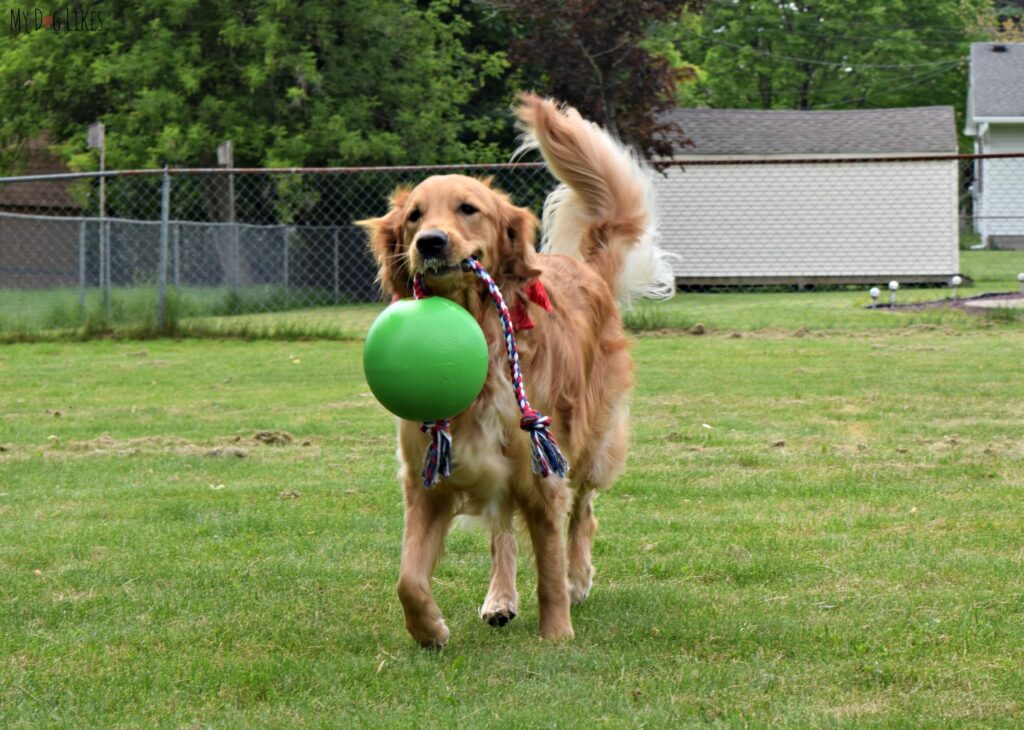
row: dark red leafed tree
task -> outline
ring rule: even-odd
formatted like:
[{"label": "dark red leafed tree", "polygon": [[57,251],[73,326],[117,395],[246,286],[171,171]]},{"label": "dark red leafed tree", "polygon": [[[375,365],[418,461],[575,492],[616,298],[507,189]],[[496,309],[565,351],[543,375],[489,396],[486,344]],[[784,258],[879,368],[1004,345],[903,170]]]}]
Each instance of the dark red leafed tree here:
[{"label": "dark red leafed tree", "polygon": [[653,23],[670,21],[685,8],[699,6],[699,0],[671,0],[660,2],[645,0],[490,0],[488,4],[502,11],[518,29],[510,49],[513,63],[523,70],[523,85],[570,103],[586,117],[613,131],[649,158],[671,155],[673,146],[687,143],[683,129],[660,118],[662,113],[673,107],[678,77],[668,61],[646,50],[644,41]]}]

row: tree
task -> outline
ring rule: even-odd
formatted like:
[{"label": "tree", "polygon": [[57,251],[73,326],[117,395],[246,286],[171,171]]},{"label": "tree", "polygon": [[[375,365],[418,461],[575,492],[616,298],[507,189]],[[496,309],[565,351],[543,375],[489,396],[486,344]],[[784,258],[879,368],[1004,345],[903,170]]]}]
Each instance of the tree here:
[{"label": "tree", "polygon": [[1024,0],[995,0],[992,15],[989,19],[992,29],[992,39],[1004,42],[1024,42]]},{"label": "tree", "polygon": [[85,127],[100,118],[106,123],[109,167],[212,164],[218,142],[234,139],[237,165],[316,165],[490,161],[499,155],[493,132],[506,122],[496,114],[467,116],[477,90],[506,71],[505,53],[464,47],[462,41],[472,29],[450,0],[361,0],[282,3],[269,0],[241,3],[230,0],[119,0],[97,6],[92,29],[27,28],[7,40],[0,52],[0,147],[7,152],[6,167],[13,166],[21,142],[46,129],[60,143],[59,149],[75,168],[95,167],[95,154],[85,149]]},{"label": "tree", "polygon": [[934,0],[926,3],[909,0],[865,0],[855,3],[844,0],[719,0],[706,5],[698,31],[682,37],[680,45],[685,56],[695,59],[706,74],[695,100],[712,107],[821,109],[949,104],[962,108],[966,87],[967,54],[970,41],[983,39],[975,29],[977,17],[990,6],[990,0]]},{"label": "tree", "polygon": [[682,10],[698,3],[679,0],[660,2],[643,0],[489,0],[492,6],[498,8],[512,20],[518,36],[511,42],[511,61],[522,68],[525,85],[570,103],[584,115],[618,134],[650,157],[671,154],[673,140],[677,145],[684,140],[683,130],[660,119],[661,113],[675,106],[676,72],[668,57],[655,52],[648,44],[649,33],[656,23],[669,21]]}]

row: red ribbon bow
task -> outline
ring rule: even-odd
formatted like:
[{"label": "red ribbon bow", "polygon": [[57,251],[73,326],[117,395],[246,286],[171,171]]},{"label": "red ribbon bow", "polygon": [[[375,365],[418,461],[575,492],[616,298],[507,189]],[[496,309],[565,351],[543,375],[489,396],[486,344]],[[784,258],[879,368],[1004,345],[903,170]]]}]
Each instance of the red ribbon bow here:
[{"label": "red ribbon bow", "polygon": [[523,291],[519,293],[515,304],[510,313],[514,330],[519,331],[533,328],[535,324],[528,312],[528,302],[532,302],[543,308],[545,312],[550,313],[552,308],[547,292],[539,279],[533,279],[527,285]]}]

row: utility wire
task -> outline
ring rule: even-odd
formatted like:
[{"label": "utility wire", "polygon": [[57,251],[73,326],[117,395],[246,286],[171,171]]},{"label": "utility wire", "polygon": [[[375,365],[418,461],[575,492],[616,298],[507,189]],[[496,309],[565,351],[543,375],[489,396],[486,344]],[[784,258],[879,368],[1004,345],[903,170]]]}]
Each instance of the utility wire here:
[{"label": "utility wire", "polygon": [[859,97],[832,102],[813,107],[819,109],[829,109],[837,106],[853,104],[864,102],[880,95],[921,85],[927,81],[944,74],[956,67],[960,62],[953,62],[942,68],[910,78],[905,84],[887,85],[875,91],[870,91]]},{"label": "utility wire", "polygon": [[712,45],[726,46],[734,49],[745,50],[770,59],[778,59],[807,64],[854,70],[859,69],[883,69],[904,70],[925,67],[933,67],[963,62],[967,56],[961,56],[955,59],[948,59],[910,64],[876,64],[852,62],[833,62],[787,55],[776,53],[718,39],[708,41]]},{"label": "utility wire", "polygon": [[[794,7],[797,3],[789,3],[785,5],[776,5],[775,8],[781,12],[768,20],[779,20],[786,19],[818,25],[830,21],[819,12],[815,12],[810,9],[800,11],[798,7]],[[919,33],[961,36],[967,36],[966,27],[948,26],[934,26],[928,25],[895,27],[887,24],[886,31],[890,33],[896,33],[904,31]],[[747,10],[750,3],[725,0],[706,0],[705,7],[710,9],[714,7],[741,12]],[[837,19],[846,28],[862,28],[867,30],[876,31],[881,24],[866,22],[854,19]]]},{"label": "utility wire", "polygon": [[[904,76],[899,77],[905,82],[897,85],[885,84],[879,89],[865,92],[861,95],[824,103],[812,103],[811,109],[829,109],[863,102],[880,95],[891,91],[904,89],[925,84],[957,67],[960,62],[951,62],[947,66],[908,77]],[[812,87],[806,95],[811,101],[833,92],[844,90],[856,92],[857,84],[851,81],[845,82],[836,79],[825,85]],[[773,102],[791,103],[805,96],[800,91],[791,89],[773,90],[772,95]],[[884,81],[895,80],[890,77]]]},{"label": "utility wire", "polygon": [[[795,38],[815,43],[827,43],[835,41],[842,41],[875,45],[894,38],[876,36],[868,37],[832,32],[823,27],[812,29],[782,29],[788,38]],[[992,42],[987,39],[969,34],[962,34],[962,38],[958,40],[941,40],[929,39],[916,36],[907,40],[918,46],[937,47],[945,48],[950,47],[965,47],[971,43],[984,42]],[[714,42],[715,31],[687,31],[682,42]]]}]

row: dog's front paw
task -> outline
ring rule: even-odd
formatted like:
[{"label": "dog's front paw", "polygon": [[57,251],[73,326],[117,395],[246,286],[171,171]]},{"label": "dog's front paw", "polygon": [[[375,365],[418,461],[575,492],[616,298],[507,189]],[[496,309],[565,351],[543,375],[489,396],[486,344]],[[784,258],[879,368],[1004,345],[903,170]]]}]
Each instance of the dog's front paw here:
[{"label": "dog's front paw", "polygon": [[575,571],[570,567],[569,578],[569,586],[570,598],[572,605],[578,605],[584,602],[588,596],[592,587],[593,575],[593,569],[588,565]]},{"label": "dog's front paw", "polygon": [[439,651],[446,646],[448,639],[449,633],[446,628],[443,637],[438,637],[427,639],[421,639],[419,642],[422,648],[432,650]]},{"label": "dog's front paw", "polygon": [[423,648],[437,650],[443,649],[447,643],[450,636],[450,631],[442,619],[431,625],[407,625],[408,630],[412,636]]},{"label": "dog's front paw", "polygon": [[571,623],[558,624],[546,625],[541,627],[541,635],[545,640],[557,642],[559,641],[573,639],[575,635]]},{"label": "dog's front paw", "polygon": [[517,616],[518,597],[514,595],[510,597],[493,597],[489,595],[480,609],[479,613],[481,618],[491,626],[496,628],[504,626]]}]

